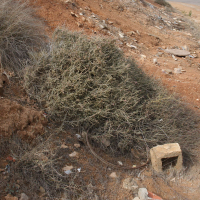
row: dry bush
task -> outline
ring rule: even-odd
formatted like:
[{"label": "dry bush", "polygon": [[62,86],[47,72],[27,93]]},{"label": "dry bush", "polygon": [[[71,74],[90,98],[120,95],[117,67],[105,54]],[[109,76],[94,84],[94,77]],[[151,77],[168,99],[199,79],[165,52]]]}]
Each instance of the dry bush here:
[{"label": "dry bush", "polygon": [[198,123],[197,117],[176,99],[168,95],[166,91],[155,83],[155,81],[148,77],[137,67],[133,61],[124,57],[122,52],[115,46],[113,41],[100,38],[88,38],[79,33],[74,33],[64,30],[56,30],[50,52],[44,52],[33,56],[33,61],[34,65],[28,68],[25,77],[25,87],[28,93],[45,107],[49,117],[56,121],[72,127],[81,128],[89,131],[89,136],[95,142],[102,145],[102,138],[106,139],[110,142],[109,149],[114,152],[119,151],[124,152],[134,147],[140,149],[146,144],[150,147],[167,142],[179,142],[182,146],[188,149],[194,147],[194,142],[198,135],[197,123]]},{"label": "dry bush", "polygon": [[44,45],[44,38],[45,40],[44,31],[44,26],[41,22],[41,20],[36,17],[33,9],[29,7],[27,3],[23,1],[9,0],[1,0],[0,3],[0,55],[1,63],[3,68],[8,68],[8,69],[18,73],[22,68],[22,63],[27,61],[29,57],[29,51],[37,50]]},{"label": "dry bush", "polygon": [[[66,199],[78,199],[80,196],[84,199],[89,199],[92,195],[87,193],[87,183],[84,181],[82,173],[79,173],[76,166],[79,166],[74,158],[70,158],[68,155],[70,151],[69,149],[64,149],[60,148],[60,143],[52,133],[51,136],[45,139],[40,137],[36,139],[34,144],[29,144],[21,140],[20,138],[13,135],[9,140],[5,138],[0,137],[0,160],[5,159],[4,156],[7,155],[12,155],[16,159],[16,163],[10,163],[10,172],[0,177],[0,196],[6,196],[10,191],[14,195],[18,196],[22,192],[26,193],[30,199],[35,200],[41,199],[40,187],[43,187],[45,190],[45,199],[52,199],[56,198],[60,199],[64,194]],[[68,175],[64,173],[62,169],[67,163],[73,164],[74,168],[73,173]],[[16,189],[17,182],[20,186],[20,189]],[[6,176],[6,179],[2,178]],[[3,151],[6,149],[6,152]]]}]

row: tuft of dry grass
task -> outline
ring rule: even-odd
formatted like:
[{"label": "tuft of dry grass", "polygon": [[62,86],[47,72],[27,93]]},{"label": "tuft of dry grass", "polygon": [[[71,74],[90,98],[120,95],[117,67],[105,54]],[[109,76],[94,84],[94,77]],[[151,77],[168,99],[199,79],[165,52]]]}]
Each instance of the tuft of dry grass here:
[{"label": "tuft of dry grass", "polygon": [[23,63],[29,59],[29,52],[34,50],[35,52],[45,45],[44,25],[38,17],[36,17],[35,12],[28,4],[26,1],[5,0],[1,0],[0,3],[0,59],[2,67],[11,70],[18,74],[23,67]]},{"label": "tuft of dry grass", "polygon": [[[147,145],[150,147],[169,142],[179,142],[182,147],[191,150],[194,146],[194,142],[198,136],[198,118],[177,99],[169,94],[152,79],[144,74],[142,70],[137,67],[133,60],[125,58],[122,52],[115,46],[114,41],[100,38],[88,38],[79,33],[75,33],[62,29],[56,30],[50,51],[45,51],[32,57],[33,66],[28,68],[25,77],[25,87],[27,91],[33,98],[37,99],[40,104],[45,107],[49,117],[63,125],[62,128],[66,126],[88,130],[88,136],[95,143],[101,145],[102,148],[108,149],[112,152],[120,152],[125,153],[134,147],[140,151]],[[103,142],[103,139],[110,142],[107,148]]]}]

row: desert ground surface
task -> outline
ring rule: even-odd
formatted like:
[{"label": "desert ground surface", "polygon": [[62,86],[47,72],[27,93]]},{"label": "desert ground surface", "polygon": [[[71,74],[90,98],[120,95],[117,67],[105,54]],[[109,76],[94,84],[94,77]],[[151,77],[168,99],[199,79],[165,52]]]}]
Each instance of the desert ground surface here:
[{"label": "desert ground surface", "polygon": [[[7,137],[16,136],[21,139],[5,141],[5,148],[1,148],[0,156],[0,199],[10,200],[6,196],[11,192],[11,200],[20,199],[21,193],[25,193],[31,199],[57,199],[50,191],[50,185],[37,181],[30,183],[33,177],[27,174],[23,174],[23,178],[20,178],[20,169],[17,174],[7,173],[5,169],[8,164],[13,170],[20,166],[23,170],[26,158],[33,154],[36,156],[36,160],[43,168],[51,162],[47,152],[51,152],[53,158],[55,149],[59,149],[56,159],[59,163],[58,171],[65,166],[72,166],[77,170],[70,177],[69,185],[65,188],[68,193],[61,193],[57,186],[60,180],[55,181],[56,195],[60,195],[59,199],[69,199],[72,193],[77,193],[77,197],[72,199],[133,200],[135,195],[132,189],[123,187],[124,180],[128,178],[134,178],[140,188],[145,187],[148,191],[156,194],[164,200],[198,200],[200,195],[200,178],[199,147],[194,150],[196,159],[186,158],[187,163],[194,163],[191,167],[185,166],[183,171],[178,174],[170,172],[160,175],[155,174],[150,165],[140,170],[122,170],[120,167],[116,169],[105,165],[92,155],[88,146],[78,140],[73,130],[65,130],[60,135],[50,136],[46,132],[56,133],[53,122],[47,120],[48,116],[26,92],[21,82],[14,78],[15,81],[3,80],[5,84],[3,94],[0,99],[0,135]],[[98,0],[94,1],[86,0],[67,1],[59,0],[30,0],[30,5],[38,9],[36,14],[45,22],[47,34],[51,37],[54,30],[59,26],[64,26],[73,31],[80,31],[88,36],[98,36],[115,39],[118,46],[127,57],[133,58],[138,66],[148,75],[159,81],[171,94],[175,95],[194,113],[198,116],[200,111],[200,2],[196,0],[190,1],[169,1],[176,11],[172,12],[151,0],[147,0],[148,6],[138,1],[134,5],[127,1],[109,1]],[[93,149],[102,157],[112,163],[122,162],[129,166],[138,165],[145,160],[134,161],[130,155],[114,157],[103,151],[98,146]],[[23,150],[32,140],[33,145],[36,138],[42,144],[47,144],[43,141],[50,141],[48,148],[41,150],[40,146],[38,152],[31,151],[24,156],[20,157]],[[185,49],[190,52],[190,56],[179,57],[168,54],[165,49]],[[68,156],[75,150],[79,155],[72,158]],[[103,21],[107,23],[107,28],[100,28]],[[179,68],[182,72],[176,73],[175,68]],[[16,186],[13,193],[11,185]],[[33,191],[31,183],[35,186]],[[119,37],[119,32],[124,34]],[[8,151],[13,146],[14,150]],[[22,161],[16,160],[22,157]],[[32,169],[32,165],[26,165]],[[81,173],[77,172],[81,167]],[[114,177],[110,176],[114,171]],[[22,143],[28,140],[27,144]],[[193,139],[198,141],[198,137]],[[11,160],[15,157],[16,161]]]}]

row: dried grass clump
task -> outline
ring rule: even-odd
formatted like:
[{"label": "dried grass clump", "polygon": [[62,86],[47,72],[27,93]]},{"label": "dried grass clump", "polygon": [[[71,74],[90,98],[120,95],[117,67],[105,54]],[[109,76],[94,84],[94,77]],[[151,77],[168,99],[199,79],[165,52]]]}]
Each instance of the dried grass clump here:
[{"label": "dried grass clump", "polygon": [[114,42],[100,38],[93,38],[89,39],[79,33],[74,33],[64,30],[56,30],[50,52],[44,52],[33,56],[33,61],[34,65],[27,70],[25,77],[25,85],[27,92],[45,107],[48,114],[54,120],[69,126],[80,127],[89,131],[88,135],[96,142],[102,144],[102,138],[107,139],[110,143],[109,147],[112,151],[119,150],[123,152],[133,147],[138,148],[144,147],[144,143],[150,146],[152,146],[170,141],[180,142],[182,145],[189,144],[193,135],[197,134],[195,127],[197,122],[193,115],[175,99],[171,97],[150,78],[145,75],[135,64],[132,60],[125,58],[120,50],[116,48]]},{"label": "dried grass clump", "polygon": [[44,38],[45,40],[44,31],[44,26],[41,22],[41,20],[37,18],[34,14],[34,10],[30,7],[29,7],[27,3],[23,1],[9,0],[1,0],[0,3],[0,55],[1,63],[3,68],[7,68],[17,73],[23,68],[22,63],[26,61],[29,57],[29,51],[37,50],[44,45]]}]

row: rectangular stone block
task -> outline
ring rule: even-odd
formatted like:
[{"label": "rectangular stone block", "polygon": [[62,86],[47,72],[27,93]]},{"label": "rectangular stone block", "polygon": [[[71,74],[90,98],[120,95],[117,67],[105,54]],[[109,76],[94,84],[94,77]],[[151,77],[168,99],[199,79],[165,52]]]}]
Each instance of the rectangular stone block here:
[{"label": "rectangular stone block", "polygon": [[171,143],[169,144],[159,145],[155,147],[153,147],[150,151],[151,160],[153,169],[157,172],[161,173],[166,166],[170,166],[174,167],[174,169],[178,171],[181,170],[182,166],[182,152],[179,144],[177,143]]}]

